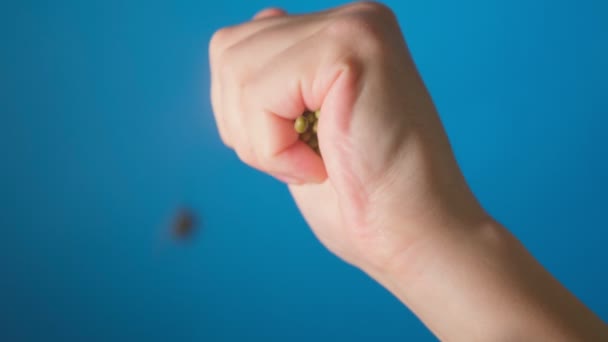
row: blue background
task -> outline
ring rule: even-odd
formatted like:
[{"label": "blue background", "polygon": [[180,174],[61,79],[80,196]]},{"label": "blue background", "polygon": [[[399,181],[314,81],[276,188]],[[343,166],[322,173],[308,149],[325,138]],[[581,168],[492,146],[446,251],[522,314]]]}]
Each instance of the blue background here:
[{"label": "blue background", "polygon": [[[219,140],[210,110],[207,43],[215,28],[244,21],[260,8],[275,4],[295,13],[318,10],[342,3],[335,1],[135,1],[17,1],[0,3],[0,229],[0,341],[37,340],[177,340],[224,341],[435,340],[401,303],[361,272],[337,260],[318,243],[308,229],[282,184],[243,165]],[[608,53],[608,3],[598,0],[562,1],[398,0],[385,2],[395,9],[422,74],[435,99],[467,179],[485,207],[512,230],[552,273],[599,315],[608,321],[607,230],[608,157],[606,152]],[[173,243],[167,236],[166,225],[179,205],[191,205],[203,219],[203,230],[189,243]]]}]

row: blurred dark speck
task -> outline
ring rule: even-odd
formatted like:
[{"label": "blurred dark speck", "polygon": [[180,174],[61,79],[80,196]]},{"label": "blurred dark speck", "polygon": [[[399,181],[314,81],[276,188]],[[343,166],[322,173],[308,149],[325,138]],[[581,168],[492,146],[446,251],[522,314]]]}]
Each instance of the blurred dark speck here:
[{"label": "blurred dark speck", "polygon": [[193,238],[194,234],[197,229],[198,222],[197,218],[195,214],[191,209],[185,208],[179,208],[176,213],[172,223],[171,231],[173,236],[176,240],[188,240]]}]

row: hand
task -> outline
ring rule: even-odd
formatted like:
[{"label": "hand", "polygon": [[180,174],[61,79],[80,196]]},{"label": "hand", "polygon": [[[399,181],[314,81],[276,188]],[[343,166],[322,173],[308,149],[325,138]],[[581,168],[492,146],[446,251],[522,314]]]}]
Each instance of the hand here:
[{"label": "hand", "polygon": [[[470,191],[457,165],[437,113],[411,58],[396,20],[390,10],[380,4],[360,2],[317,14],[290,16],[278,9],[264,10],[250,22],[218,31],[211,41],[212,101],[220,133],[225,143],[234,149],[244,162],[290,184],[290,190],[307,221],[321,241],[334,253],[368,273],[399,298],[442,340],[485,341],[591,341],[608,340],[608,327],[552,277],[506,229],[486,215]],[[317,128],[322,159],[297,138],[292,121],[308,109],[322,111]]]},{"label": "hand", "polygon": [[[250,22],[219,30],[210,42],[210,59],[212,78],[212,104],[222,139],[246,163],[290,184],[290,190],[305,218],[319,239],[338,256],[370,273],[383,272],[418,242],[449,229],[473,226],[487,217],[470,191],[458,167],[431,99],[413,63],[395,17],[389,9],[377,3],[360,2],[320,13],[292,16],[278,9],[264,10]],[[307,109],[321,111],[318,133],[322,159],[300,140],[293,128],[293,120]]]}]

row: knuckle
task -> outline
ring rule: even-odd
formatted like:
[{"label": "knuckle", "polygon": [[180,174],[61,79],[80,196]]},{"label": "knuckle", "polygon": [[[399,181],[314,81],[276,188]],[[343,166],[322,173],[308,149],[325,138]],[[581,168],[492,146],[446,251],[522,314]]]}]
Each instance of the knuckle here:
[{"label": "knuckle", "polygon": [[253,166],[257,165],[257,160],[252,150],[244,146],[238,146],[235,150],[236,153],[239,159],[244,163],[248,165]]},{"label": "knuckle", "polygon": [[396,16],[392,10],[387,6],[381,3],[372,1],[362,1],[346,6],[338,15],[333,18],[333,22],[328,25],[328,30],[330,34],[337,38],[344,39],[348,39],[354,44],[364,49],[375,48],[379,48],[384,40],[396,32],[400,32],[398,21]]},{"label": "knuckle", "polygon": [[326,28],[326,45],[323,51],[329,55],[330,59],[335,60],[351,60],[365,56],[374,53],[382,48],[382,38],[376,28],[372,27],[366,19],[355,15],[349,15],[334,19]]},{"label": "knuckle", "polygon": [[352,10],[361,12],[365,13],[384,19],[390,19],[395,18],[394,12],[386,5],[379,2],[373,1],[362,1],[351,5]]},{"label": "knuckle", "polygon": [[220,128],[219,131],[220,138],[222,142],[226,147],[231,148],[233,147],[228,137],[228,134],[223,130],[225,129]]},{"label": "knuckle", "polygon": [[334,18],[326,27],[326,32],[333,37],[341,40],[347,38],[352,39],[356,37],[358,41],[359,38],[358,33],[364,33],[369,30],[370,22],[365,17],[351,13],[349,13]]},{"label": "knuckle", "polygon": [[250,78],[253,71],[251,66],[243,60],[243,51],[237,46],[232,46],[223,50],[216,62],[216,69],[219,75],[222,80],[230,83],[230,85],[239,89],[243,88]]},{"label": "knuckle", "polygon": [[348,52],[348,51],[367,54],[377,52],[383,50],[386,32],[383,28],[381,22],[360,13],[349,13],[334,19],[327,27],[326,33],[329,38],[329,43],[334,52]]},{"label": "knuckle", "polygon": [[236,69],[234,63],[231,63],[229,59],[229,55],[226,53],[224,53],[221,60],[220,64],[218,60],[218,73],[220,77],[224,80],[231,80],[237,77],[236,74]]},{"label": "knuckle", "polygon": [[221,28],[214,32],[209,42],[208,55],[209,53],[209,61],[212,69],[216,67],[221,62],[225,59],[226,51],[229,46],[229,37],[232,35],[233,27],[225,27]]},{"label": "knuckle", "polygon": [[225,46],[228,37],[231,29],[229,27],[225,27],[219,29],[214,32],[210,40],[209,45],[209,50],[211,55],[216,55],[217,52],[222,50],[222,47]]}]

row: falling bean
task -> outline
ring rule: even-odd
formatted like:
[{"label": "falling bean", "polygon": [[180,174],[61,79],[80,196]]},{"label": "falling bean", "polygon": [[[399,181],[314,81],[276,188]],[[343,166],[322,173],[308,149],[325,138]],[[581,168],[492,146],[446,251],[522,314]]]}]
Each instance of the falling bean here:
[{"label": "falling bean", "polygon": [[197,220],[196,216],[193,211],[187,208],[179,208],[173,220],[172,225],[172,230],[173,236],[177,239],[182,240],[186,240],[194,235],[195,229],[196,231]]}]

